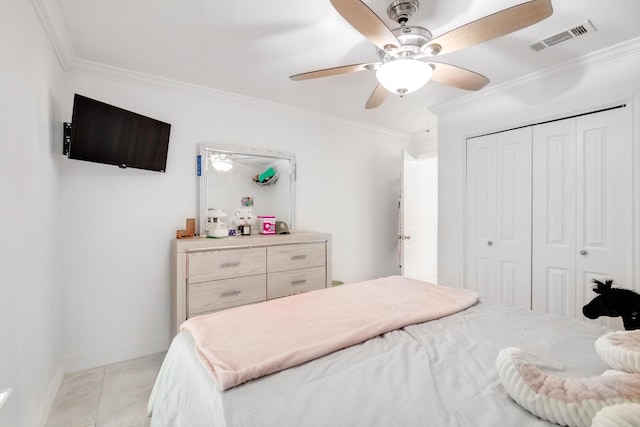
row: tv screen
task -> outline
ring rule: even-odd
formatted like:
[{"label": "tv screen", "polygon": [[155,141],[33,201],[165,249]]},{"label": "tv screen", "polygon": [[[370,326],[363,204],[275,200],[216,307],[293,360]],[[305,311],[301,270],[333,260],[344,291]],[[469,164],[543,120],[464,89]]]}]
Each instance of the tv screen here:
[{"label": "tv screen", "polygon": [[68,151],[68,158],[115,165],[123,168],[134,168],[157,171],[165,173],[170,131],[171,125],[133,112],[98,101],[75,93],[71,127],[71,135]]}]

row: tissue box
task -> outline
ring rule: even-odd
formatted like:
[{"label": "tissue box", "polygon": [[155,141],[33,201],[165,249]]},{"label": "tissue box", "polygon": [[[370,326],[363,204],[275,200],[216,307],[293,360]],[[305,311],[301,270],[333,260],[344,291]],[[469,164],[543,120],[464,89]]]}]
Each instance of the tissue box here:
[{"label": "tissue box", "polygon": [[276,223],[275,216],[258,216],[258,226],[260,234],[276,234]]}]

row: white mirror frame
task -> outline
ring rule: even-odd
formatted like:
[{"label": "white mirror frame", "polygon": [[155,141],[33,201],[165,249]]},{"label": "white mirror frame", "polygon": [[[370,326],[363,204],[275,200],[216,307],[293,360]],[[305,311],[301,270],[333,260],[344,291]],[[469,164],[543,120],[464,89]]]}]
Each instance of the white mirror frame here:
[{"label": "white mirror frame", "polygon": [[199,144],[197,165],[199,180],[199,213],[197,234],[203,236],[207,219],[209,179],[207,172],[210,166],[207,161],[208,153],[237,154],[267,158],[276,160],[281,159],[289,161],[289,216],[286,220],[290,230],[295,229],[295,192],[296,170],[296,159],[295,154],[291,153],[234,146],[204,143]]}]

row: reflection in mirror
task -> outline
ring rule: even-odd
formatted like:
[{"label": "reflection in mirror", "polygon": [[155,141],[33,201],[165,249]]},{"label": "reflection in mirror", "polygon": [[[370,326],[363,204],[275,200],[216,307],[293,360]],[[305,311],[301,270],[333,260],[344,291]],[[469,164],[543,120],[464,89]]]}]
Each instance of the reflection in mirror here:
[{"label": "reflection in mirror", "polygon": [[[275,216],[276,221],[285,221],[291,230],[294,226],[295,186],[295,155],[290,153],[254,149],[221,145],[213,145],[202,143],[199,150],[201,171],[200,182],[199,234],[206,235],[210,224],[216,222],[215,228],[225,227],[236,229],[242,225],[252,225],[252,234],[258,233],[256,217],[261,216]],[[216,233],[209,233],[213,238],[221,235],[219,229]]]}]

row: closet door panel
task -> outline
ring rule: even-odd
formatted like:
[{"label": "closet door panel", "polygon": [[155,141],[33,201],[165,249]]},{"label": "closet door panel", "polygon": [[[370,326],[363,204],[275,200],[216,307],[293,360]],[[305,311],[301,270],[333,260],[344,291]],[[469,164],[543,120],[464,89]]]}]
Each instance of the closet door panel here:
[{"label": "closet door panel", "polygon": [[575,124],[573,120],[565,120],[538,126],[533,128],[533,184],[532,283],[532,309],[570,316],[575,316],[574,296],[575,292],[575,177],[576,170],[575,151]]},{"label": "closet door panel", "polygon": [[566,315],[568,310],[567,308],[571,306],[573,297],[569,298],[569,293],[573,291],[573,287],[569,285],[569,277],[574,277],[567,269],[547,267],[545,272],[546,274],[546,289],[544,295],[546,299],[542,305],[549,313],[560,315]]},{"label": "closet door panel", "polygon": [[496,134],[497,174],[497,235],[496,258],[500,264],[498,270],[499,299],[502,303],[529,309],[531,305],[531,147],[532,129],[529,127]]},{"label": "closet door panel", "polygon": [[520,306],[524,308],[530,308],[530,283],[526,283],[526,289],[523,289],[522,282],[524,277],[522,266],[515,262],[500,260],[499,282],[497,291],[499,299],[503,304],[511,306]]},{"label": "closet door panel", "polygon": [[474,261],[475,266],[474,267],[473,275],[471,282],[472,288],[480,295],[482,300],[489,301],[498,301],[496,289],[495,260],[487,258],[476,257]]},{"label": "closet door panel", "polygon": [[474,138],[467,140],[467,258],[467,288],[474,290],[487,299],[494,300],[493,294],[490,298],[489,291],[495,284],[495,247],[494,243],[496,232],[496,171],[495,134]]},{"label": "closet door panel", "polygon": [[631,244],[632,156],[631,136],[629,112],[627,108],[620,108],[586,116],[579,117],[576,122],[577,134],[577,213],[576,222],[577,228],[576,269],[577,278],[576,311],[581,314],[581,307],[592,299],[595,295],[592,291],[592,279],[612,279],[620,285],[631,285],[631,260],[629,256]]},{"label": "closet door panel", "polygon": [[474,138],[467,139],[467,226],[466,287],[477,291],[483,300],[529,308],[531,307],[531,128],[525,128],[516,130]]}]

